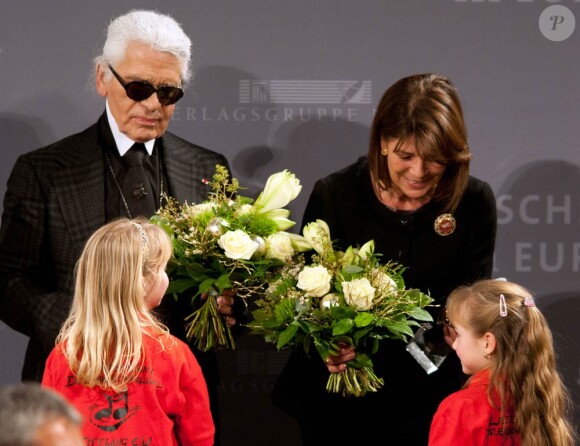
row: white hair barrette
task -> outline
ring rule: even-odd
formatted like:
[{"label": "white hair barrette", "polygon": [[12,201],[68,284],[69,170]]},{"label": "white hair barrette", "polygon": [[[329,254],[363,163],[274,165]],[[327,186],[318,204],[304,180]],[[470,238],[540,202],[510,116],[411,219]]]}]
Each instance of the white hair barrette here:
[{"label": "white hair barrette", "polygon": [[505,298],[506,297],[502,294],[499,295],[499,296],[500,316],[503,317],[507,316],[507,306]]}]

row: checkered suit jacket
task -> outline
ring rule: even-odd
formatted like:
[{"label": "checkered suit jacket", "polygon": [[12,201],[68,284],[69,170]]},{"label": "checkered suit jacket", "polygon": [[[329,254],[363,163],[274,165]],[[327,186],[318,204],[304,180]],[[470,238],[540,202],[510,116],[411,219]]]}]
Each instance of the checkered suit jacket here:
[{"label": "checkered suit jacket", "polygon": [[[98,142],[98,122],[84,131],[19,157],[8,180],[0,231],[0,319],[14,329],[30,337],[22,374],[23,380],[41,380],[46,358],[54,346],[55,338],[69,311],[74,284],[74,267],[86,241],[93,232],[105,223],[105,172],[103,151]],[[202,183],[202,178],[212,178],[216,164],[228,165],[226,159],[221,155],[187,142],[167,132],[161,139],[170,193],[180,201],[199,202],[206,199],[210,187]]]}]

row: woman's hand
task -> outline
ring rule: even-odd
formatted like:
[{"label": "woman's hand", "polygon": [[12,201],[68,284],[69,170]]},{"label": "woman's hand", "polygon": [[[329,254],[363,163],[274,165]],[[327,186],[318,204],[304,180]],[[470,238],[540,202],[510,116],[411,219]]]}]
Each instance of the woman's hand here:
[{"label": "woman's hand", "polygon": [[326,362],[327,368],[331,373],[337,373],[341,372],[346,369],[347,365],[346,363],[354,359],[356,355],[354,348],[351,346],[345,345],[341,345],[339,351],[337,355],[328,355]]},{"label": "woman's hand", "polygon": [[225,289],[220,296],[217,297],[217,309],[219,313],[225,317],[227,324],[231,327],[235,325],[237,321],[234,315],[233,307],[236,294],[234,289]]},{"label": "woman's hand", "polygon": [[[217,309],[218,313],[225,317],[226,322],[228,326],[232,327],[236,324],[237,320],[234,316],[234,312],[233,307],[236,295],[235,290],[231,289],[226,289],[222,291],[222,294],[216,297]],[[200,297],[204,300],[208,298],[209,294],[208,292],[204,292]]]}]

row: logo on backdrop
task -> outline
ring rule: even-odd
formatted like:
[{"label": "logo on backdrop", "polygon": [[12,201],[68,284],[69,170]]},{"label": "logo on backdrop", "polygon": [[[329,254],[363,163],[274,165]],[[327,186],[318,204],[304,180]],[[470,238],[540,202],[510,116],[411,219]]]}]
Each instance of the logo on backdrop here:
[{"label": "logo on backdrop", "polygon": [[280,122],[336,121],[359,122],[358,111],[364,109],[367,113],[371,111],[372,95],[372,81],[368,80],[272,80],[238,79],[230,94],[235,95],[228,98],[225,106],[223,100],[218,107],[200,105],[183,109],[177,108],[172,119],[179,120],[205,122]]},{"label": "logo on backdrop", "polygon": [[[542,35],[550,41],[559,42],[566,40],[571,36],[575,28],[575,17],[571,10],[567,7],[562,5],[551,5],[544,9],[539,18],[539,28]],[[490,3],[497,4],[502,2],[502,0],[454,0],[455,3]],[[530,4],[537,2],[557,3],[562,0],[516,0],[517,3]],[[503,3],[508,4],[513,4],[513,0],[504,0]],[[568,3],[580,3],[580,0],[568,0]]]},{"label": "logo on backdrop", "polygon": [[561,5],[553,5],[546,8],[541,14],[539,20],[539,27],[542,34],[549,40],[557,42],[565,40],[572,35],[575,28],[575,17],[569,8]]},{"label": "logo on backdrop", "polygon": [[528,288],[545,293],[566,290],[577,290],[578,278],[580,271],[580,234],[578,227],[580,220],[580,167],[565,161],[546,160],[530,163],[513,172],[508,182],[497,195],[498,227],[498,237],[496,243],[495,274],[526,285]]},{"label": "logo on backdrop", "polygon": [[[483,3],[487,2],[488,3],[501,3],[502,1],[505,3],[514,3],[514,0],[453,0],[457,3]],[[560,1],[567,1],[570,3],[580,3],[580,0],[515,0],[515,3],[530,3],[539,2],[552,3],[556,3]]]},{"label": "logo on backdrop", "polygon": [[239,80],[239,104],[262,103],[289,104],[370,104],[372,99],[372,84],[371,80],[361,81],[317,80]]},{"label": "logo on backdrop", "polygon": [[223,392],[240,393],[263,393],[268,394],[271,392],[275,382],[282,371],[289,356],[289,351],[278,351],[254,349],[252,350],[239,350],[235,352],[235,372],[231,379],[225,379],[221,388]]}]

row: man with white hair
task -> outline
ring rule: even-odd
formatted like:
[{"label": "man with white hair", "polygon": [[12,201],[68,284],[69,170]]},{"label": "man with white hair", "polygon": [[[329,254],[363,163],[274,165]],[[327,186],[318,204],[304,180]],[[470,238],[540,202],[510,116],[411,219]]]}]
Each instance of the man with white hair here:
[{"label": "man with white hair", "polygon": [[0,386],[0,446],[81,446],[85,444],[81,430],[82,418],[73,406],[57,393],[38,384],[26,383],[26,384]]},{"label": "man with white hair", "polygon": [[[151,11],[135,10],[116,18],[109,24],[102,54],[95,59],[96,91],[105,98],[105,110],[96,123],[84,131],[19,157],[8,180],[0,233],[0,318],[12,328],[30,337],[22,373],[23,380],[41,381],[46,358],[54,346],[56,336],[68,313],[72,299],[74,266],[86,241],[95,230],[107,222],[119,217],[151,216],[161,204],[162,197],[167,194],[182,202],[200,202],[208,198],[209,187],[204,180],[213,176],[217,163],[229,167],[224,156],[188,142],[168,132],[167,128],[175,107],[191,77],[190,60],[191,42],[178,23],[170,16]],[[194,352],[204,372],[217,426],[217,368],[215,354]],[[183,338],[183,318],[191,309],[181,307],[183,303],[165,299],[170,308],[165,308],[168,324],[176,336]],[[232,296],[219,296],[218,309],[233,325]]]}]

